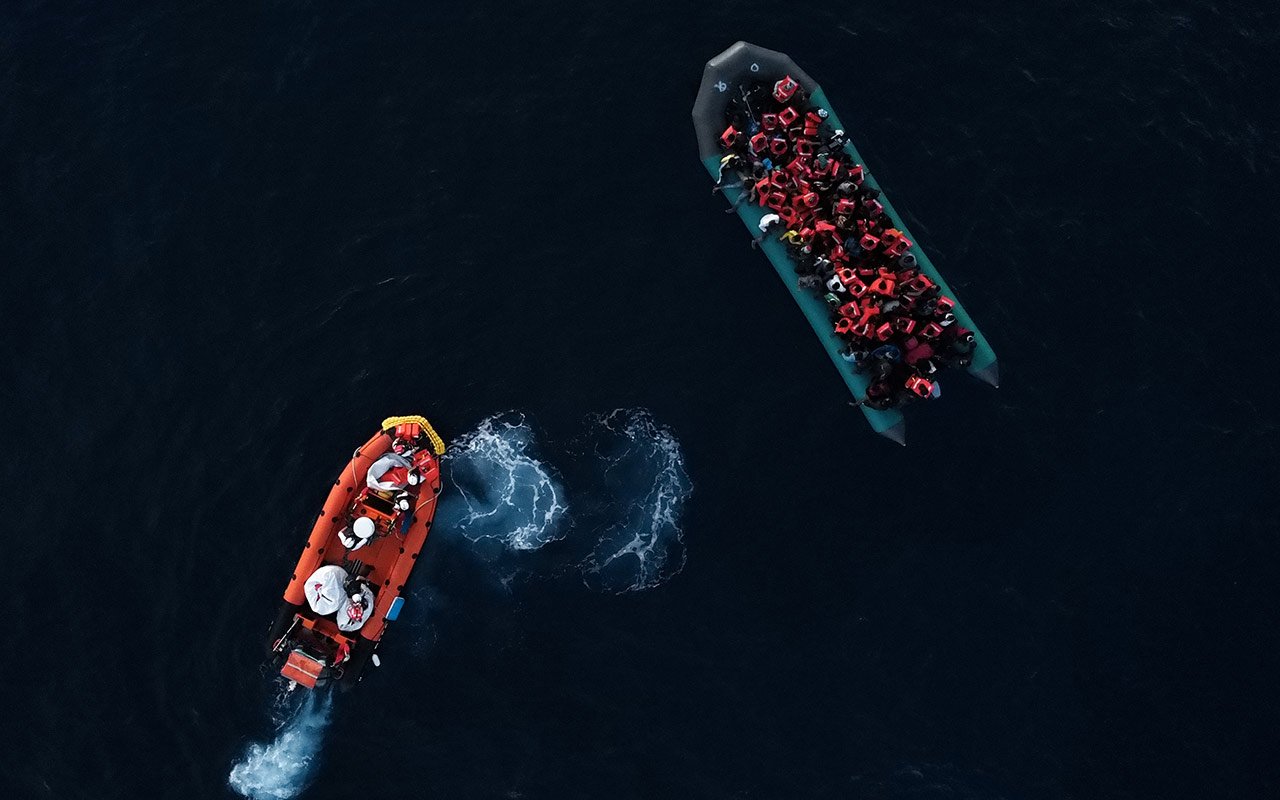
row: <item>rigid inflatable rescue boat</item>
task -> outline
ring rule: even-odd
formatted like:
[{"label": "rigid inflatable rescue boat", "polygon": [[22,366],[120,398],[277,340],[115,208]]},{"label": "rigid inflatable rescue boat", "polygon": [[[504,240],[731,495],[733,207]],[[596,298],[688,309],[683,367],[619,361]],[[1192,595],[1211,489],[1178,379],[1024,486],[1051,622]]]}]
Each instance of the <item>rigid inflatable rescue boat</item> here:
[{"label": "rigid inflatable rescue boat", "polygon": [[403,591],[429,533],[442,485],[438,458],[444,453],[444,443],[423,416],[389,417],[372,437],[355,452],[334,483],[285,589],[282,606],[268,637],[268,650],[285,678],[311,689],[334,681],[346,689],[358,682],[367,663],[371,660],[389,624],[397,619],[404,604]]},{"label": "rigid inflatable rescue boat", "polygon": [[[930,378],[937,365],[956,364],[994,387],[999,380],[995,352],[921,249],[911,249],[914,238],[872,178],[820,86],[784,54],[739,41],[707,63],[693,111],[700,157],[752,234],[761,233],[757,241],[797,301],[874,430],[905,445],[905,422],[896,402],[868,396],[884,386],[885,373],[876,382],[866,367],[868,351],[889,345],[903,370],[914,352],[940,353],[936,358],[915,356],[929,371],[925,376],[907,371],[905,386],[894,385],[899,395],[927,397],[939,394]],[[725,162],[752,165],[734,181],[725,176]],[[831,186],[838,182],[856,188],[842,199]],[[811,167],[818,149],[824,173],[824,182]],[[768,108],[752,107],[751,97],[761,98],[762,87]],[[818,254],[809,243],[822,246],[818,267],[812,265]],[[798,273],[821,287],[803,286]],[[826,190],[811,189],[809,183],[826,185]],[[810,263],[799,264],[801,249]]]}]

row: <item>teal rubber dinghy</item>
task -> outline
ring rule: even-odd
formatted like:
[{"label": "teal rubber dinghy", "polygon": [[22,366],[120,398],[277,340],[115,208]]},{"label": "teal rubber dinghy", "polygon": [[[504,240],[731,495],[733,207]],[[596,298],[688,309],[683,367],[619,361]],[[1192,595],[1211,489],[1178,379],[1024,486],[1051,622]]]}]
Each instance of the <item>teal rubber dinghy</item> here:
[{"label": "teal rubber dinghy", "polygon": [[[700,158],[713,178],[721,178],[721,161],[729,151],[723,136],[742,136],[742,141],[763,132],[755,127],[732,134],[727,129],[732,104],[765,86],[772,86],[790,76],[815,115],[826,111],[821,123],[823,131],[849,130],[842,124],[820,86],[784,54],[739,41],[707,63],[693,111]],[[850,298],[799,285],[797,264],[789,245],[778,236],[779,228],[760,239],[760,246],[803,311],[874,431],[892,440],[905,445],[906,425],[897,403],[868,403],[868,388],[874,383],[869,370],[856,368],[849,336],[842,337],[837,305]],[[998,385],[998,364],[992,348],[921,248],[913,248],[913,271],[931,280],[943,303],[953,303],[943,324],[956,324],[955,330],[964,330],[967,343],[962,357],[942,366],[958,364],[981,380],[994,386]],[[760,235],[760,223],[767,213],[790,213],[794,209],[769,207],[757,183],[750,187],[731,171],[724,172],[722,189],[753,237]],[[909,247],[915,240],[900,217],[880,191],[852,142],[833,139],[862,171],[859,186],[875,190],[879,206]],[[796,153],[781,152],[786,145],[785,137],[775,137],[783,140],[778,151],[756,150],[765,140],[752,141],[752,151],[782,162]],[[920,387],[934,388],[928,380],[912,385],[918,395],[928,396]],[[755,203],[741,196],[753,187],[760,196]],[[783,120],[782,124],[804,125],[803,115],[798,122]],[[873,346],[878,343],[873,334],[868,340]],[[817,130],[816,122],[806,132]],[[812,133],[816,142],[823,136]],[[900,331],[893,334],[901,341]]]}]

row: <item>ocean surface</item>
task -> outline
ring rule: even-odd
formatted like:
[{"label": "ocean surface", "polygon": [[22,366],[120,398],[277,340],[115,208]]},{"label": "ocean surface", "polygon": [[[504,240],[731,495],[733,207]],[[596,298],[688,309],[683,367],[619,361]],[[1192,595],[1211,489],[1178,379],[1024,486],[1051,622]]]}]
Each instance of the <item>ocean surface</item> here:
[{"label": "ocean surface", "polygon": [[[1277,400],[1280,12],[1274,2],[818,3],[122,3],[10,2],[0,12],[0,355],[7,658],[0,659],[0,799],[601,798],[1259,798],[1279,796],[1280,404]],[[689,112],[705,61],[739,38],[790,53],[826,90],[876,177],[1000,355],[1001,388],[949,375],[943,400],[909,409],[906,449],[870,431],[799,311],[699,166]],[[350,695],[287,693],[264,664],[262,642],[295,559],[335,474],[385,415],[426,413],[451,444],[446,500],[378,668]]]}]

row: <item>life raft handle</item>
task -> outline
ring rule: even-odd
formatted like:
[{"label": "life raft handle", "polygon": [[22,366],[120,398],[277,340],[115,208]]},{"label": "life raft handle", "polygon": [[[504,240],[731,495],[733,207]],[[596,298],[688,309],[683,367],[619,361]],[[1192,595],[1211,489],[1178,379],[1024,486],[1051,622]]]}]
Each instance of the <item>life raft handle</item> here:
[{"label": "life raft handle", "polygon": [[398,425],[415,423],[421,426],[431,442],[433,452],[438,456],[443,455],[446,448],[444,442],[425,417],[418,415],[409,415],[405,416],[395,416],[384,419],[381,425],[383,433],[393,429]]}]

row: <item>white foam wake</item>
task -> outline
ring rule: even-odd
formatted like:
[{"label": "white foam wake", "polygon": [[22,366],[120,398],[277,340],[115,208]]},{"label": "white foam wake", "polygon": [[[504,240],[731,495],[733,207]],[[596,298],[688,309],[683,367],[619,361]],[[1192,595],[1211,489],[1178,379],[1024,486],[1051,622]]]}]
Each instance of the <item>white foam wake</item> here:
[{"label": "white foam wake", "polygon": [[[476,429],[452,443],[445,459],[446,477],[456,488],[442,502],[438,523],[449,525],[474,542],[484,539],[499,540],[513,550],[535,550],[564,536],[568,507],[563,486],[551,469],[532,455],[534,433],[522,415],[506,414],[486,418]],[[461,498],[461,503],[453,502],[450,497]]]},{"label": "white foam wake", "polygon": [[581,563],[588,586],[618,593],[648,589],[661,584],[684,569],[686,555],[681,526],[681,511],[692,489],[679,443],[670,429],[657,423],[646,409],[618,409],[607,415],[592,417],[596,437],[595,451],[605,463],[606,488],[618,498],[620,520],[605,529],[593,551]]},{"label": "white foam wake", "polygon": [[330,693],[310,691],[292,716],[278,730],[275,739],[268,743],[251,743],[240,761],[232,767],[228,781],[231,788],[249,800],[288,800],[297,796],[306,788],[318,763],[318,756],[329,721],[332,699]]}]

